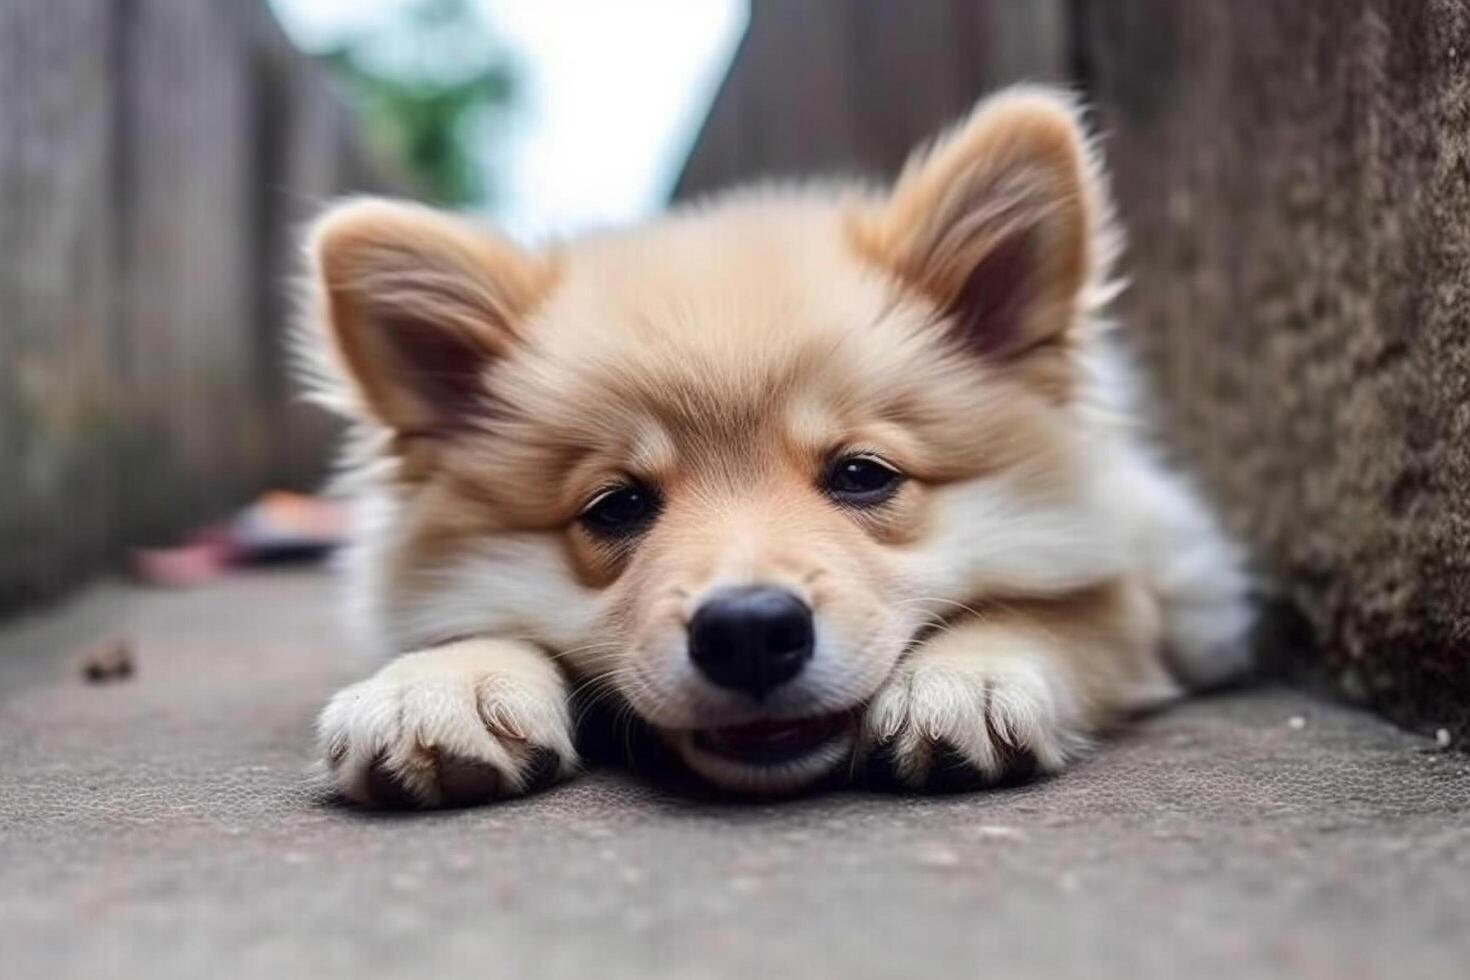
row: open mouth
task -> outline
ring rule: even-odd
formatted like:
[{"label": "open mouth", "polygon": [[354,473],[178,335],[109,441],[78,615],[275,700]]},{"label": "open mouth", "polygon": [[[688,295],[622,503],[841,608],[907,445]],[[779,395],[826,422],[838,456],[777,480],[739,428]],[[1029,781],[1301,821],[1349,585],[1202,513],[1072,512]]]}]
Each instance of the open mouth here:
[{"label": "open mouth", "polygon": [[812,754],[846,732],[850,722],[848,714],[833,714],[824,716],[801,719],[768,719],[737,726],[702,730],[694,734],[694,747],[712,755],[748,765],[773,766],[791,762]]}]

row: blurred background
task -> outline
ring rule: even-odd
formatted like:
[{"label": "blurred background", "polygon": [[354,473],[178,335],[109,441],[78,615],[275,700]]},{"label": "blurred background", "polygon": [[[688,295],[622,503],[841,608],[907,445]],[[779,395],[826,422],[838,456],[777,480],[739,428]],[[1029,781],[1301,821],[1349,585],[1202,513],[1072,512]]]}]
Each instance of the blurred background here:
[{"label": "blurred background", "polygon": [[[187,546],[269,488],[306,492],[319,485],[331,455],[332,420],[295,403],[286,346],[301,226],[336,195],[365,192],[403,195],[480,213],[527,241],[642,217],[666,202],[749,19],[741,0],[519,3],[472,0],[310,0],[86,3],[12,3],[0,12],[0,120],[6,132],[0,143],[0,456],[12,468],[0,491],[0,612],[21,610],[128,562],[130,549]],[[162,575],[194,578],[213,557],[209,546],[162,565]]]},{"label": "blurred background", "polygon": [[286,348],[300,227],[331,198],[361,192],[408,196],[481,214],[526,242],[642,219],[665,205],[750,178],[836,173],[890,176],[909,149],[997,86],[1020,80],[1065,83],[1089,99],[1130,238],[1122,312],[1151,376],[1168,448],[1191,466],[1254,551],[1272,618],[1263,652],[1275,667],[1456,741],[1470,732],[1469,418],[1470,370],[1466,352],[1470,7],[1442,0],[1311,0],[1287,5],[1121,0],[154,0],[10,0],[0,14],[0,617],[33,611],[119,570],[153,585],[187,585],[259,559],[322,552],[341,532],[335,513],[318,498],[336,423],[294,399]]},{"label": "blurred background", "polygon": [[[1456,0],[0,0],[0,975],[7,977],[885,977],[1465,977],[1470,932],[1470,622],[1470,2]],[[1128,236],[1118,314],[1146,372],[1163,450],[1188,469],[1250,551],[1264,614],[1257,652],[1276,683],[1194,700],[1132,725],[1062,777],[973,794],[916,798],[849,792],[734,807],[596,769],[550,792],[477,810],[382,817],[331,806],[311,789],[312,723],[327,697],[371,671],[370,652],[343,641],[334,585],[322,560],[343,537],[342,513],[320,494],[337,423],[295,399],[287,342],[302,225],[339,195],[394,194],[477,213],[527,242],[630,221],[743,180],[816,174],[892,175],[907,151],[995,88],[1018,80],[1066,84],[1085,98]]]}]

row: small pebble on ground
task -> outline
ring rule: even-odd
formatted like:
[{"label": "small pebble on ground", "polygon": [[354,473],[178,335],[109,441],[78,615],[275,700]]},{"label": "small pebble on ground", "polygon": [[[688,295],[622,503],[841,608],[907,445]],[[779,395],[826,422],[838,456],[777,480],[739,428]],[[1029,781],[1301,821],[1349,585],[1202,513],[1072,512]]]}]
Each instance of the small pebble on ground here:
[{"label": "small pebble on ground", "polygon": [[89,683],[105,683],[129,678],[134,673],[135,665],[131,644],[126,639],[116,638],[98,644],[85,650],[80,658],[80,668],[83,676]]}]

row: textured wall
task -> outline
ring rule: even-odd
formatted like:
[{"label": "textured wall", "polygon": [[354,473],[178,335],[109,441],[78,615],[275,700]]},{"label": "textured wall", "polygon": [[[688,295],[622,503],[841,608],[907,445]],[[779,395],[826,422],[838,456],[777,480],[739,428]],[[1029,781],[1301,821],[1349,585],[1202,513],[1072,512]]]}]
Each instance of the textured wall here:
[{"label": "textured wall", "polygon": [[281,367],[282,287],[296,250],[290,236],[310,209],[334,193],[371,183],[347,114],[312,65],[291,49],[259,4],[233,0],[181,3],[168,0],[20,0],[0,4],[0,561],[0,611],[52,594],[103,566],[127,543],[161,542],[190,524],[228,511],[265,484],[308,483],[325,456],[326,423],[292,407]]},{"label": "textured wall", "polygon": [[1342,691],[1419,727],[1470,734],[1470,5],[1461,0],[1300,0],[1290,3],[1179,3],[1174,0],[1121,0],[1077,5],[1082,70],[1098,104],[1129,237],[1127,317],[1151,365],[1173,438],[1253,543],[1278,591],[1304,615],[1286,648],[1301,667],[1304,638],[1318,641],[1305,665]]}]

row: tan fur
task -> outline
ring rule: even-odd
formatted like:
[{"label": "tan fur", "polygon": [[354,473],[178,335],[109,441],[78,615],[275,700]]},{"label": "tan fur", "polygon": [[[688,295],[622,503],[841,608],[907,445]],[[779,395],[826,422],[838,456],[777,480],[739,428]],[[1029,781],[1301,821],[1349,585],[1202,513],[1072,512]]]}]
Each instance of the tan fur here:
[{"label": "tan fur", "polygon": [[[1188,491],[1137,441],[1097,317],[1115,244],[1099,170],[1068,101],[1040,90],[1001,94],[907,167],[890,194],[843,186],[744,191],[676,212],[652,224],[526,253],[457,219],[386,201],[348,203],[323,219],[312,241],[322,345],[334,357],[376,457],[360,481],[368,523],[355,555],[353,587],[382,646],[415,653],[413,672],[392,664],[368,683],[377,701],[471,724],[486,684],[563,702],[565,689],[524,681],[526,651],[537,651],[576,683],[607,686],[660,731],[696,771],[728,787],[769,793],[800,788],[879,742],[896,752],[899,778],[921,785],[941,742],[993,777],[1019,752],[1054,770],[1115,714],[1176,692],[1162,655],[1211,679],[1237,667],[1247,617],[1236,555]],[[703,597],[726,584],[775,584],[798,594],[817,614],[818,652],[803,675],[758,705],[705,682],[689,667],[684,628]],[[344,793],[366,801],[366,770],[385,764],[421,803],[441,803],[408,734],[506,769],[505,788],[520,788],[516,757],[485,737],[366,715],[340,696],[322,719],[322,738]],[[850,711],[866,717],[822,756],[781,770],[757,771],[702,754],[691,734],[698,729]],[[664,509],[638,540],[614,545],[589,535],[577,515],[602,488],[631,476],[659,490]],[[861,512],[833,504],[818,484],[837,453],[878,453],[908,478],[890,503]],[[991,287],[1009,289],[1014,266],[1025,285],[999,314],[984,305]],[[448,642],[483,636],[473,658]],[[534,733],[567,753],[564,730]],[[565,720],[564,702],[535,715]]]}]

